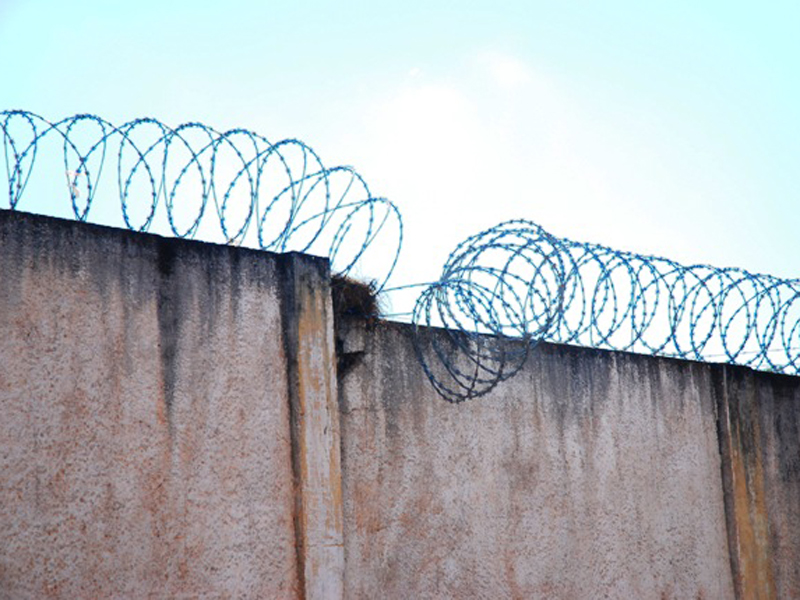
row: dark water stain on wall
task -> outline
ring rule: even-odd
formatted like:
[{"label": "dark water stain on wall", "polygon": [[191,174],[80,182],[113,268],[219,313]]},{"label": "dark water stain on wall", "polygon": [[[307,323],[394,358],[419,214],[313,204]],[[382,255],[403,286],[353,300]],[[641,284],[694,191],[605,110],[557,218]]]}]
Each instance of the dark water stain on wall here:
[{"label": "dark water stain on wall", "polygon": [[157,311],[159,335],[159,347],[163,376],[165,408],[169,425],[172,430],[172,412],[175,398],[178,373],[178,358],[181,323],[181,293],[178,274],[176,270],[179,261],[176,251],[177,244],[170,240],[160,240],[158,244],[158,252],[157,259],[159,278],[157,301]]}]

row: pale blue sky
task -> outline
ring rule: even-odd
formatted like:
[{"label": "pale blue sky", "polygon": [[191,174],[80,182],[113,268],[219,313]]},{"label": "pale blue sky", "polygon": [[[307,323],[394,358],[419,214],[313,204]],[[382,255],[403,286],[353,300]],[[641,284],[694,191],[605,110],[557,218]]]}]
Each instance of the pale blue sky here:
[{"label": "pale blue sky", "polygon": [[404,215],[407,234],[398,282],[434,278],[448,252],[464,237],[508,218],[530,218],[557,235],[673,258],[685,263],[704,262],[791,277],[800,276],[800,37],[800,2],[668,2],[336,2],[133,2],[0,0],[0,109],[25,108],[54,121],[76,113],[93,112],[115,123],[147,115],[174,125],[197,119],[219,130],[245,126],[274,140],[297,136],[317,150],[328,165],[351,164],[365,177],[374,193],[393,199]]}]

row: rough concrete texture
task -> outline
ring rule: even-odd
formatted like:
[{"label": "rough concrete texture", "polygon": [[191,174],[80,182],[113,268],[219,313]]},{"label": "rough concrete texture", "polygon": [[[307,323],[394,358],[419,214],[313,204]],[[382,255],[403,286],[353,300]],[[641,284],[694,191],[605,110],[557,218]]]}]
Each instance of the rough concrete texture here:
[{"label": "rough concrete texture", "polygon": [[[340,381],[345,538],[345,591],[348,598],[731,598],[734,593],[727,536],[710,365],[552,345],[539,346],[520,373],[485,397],[460,405],[450,405],[436,395],[418,365],[410,339],[411,327],[382,323],[367,337],[364,356]],[[442,331],[428,330],[423,335],[443,335]]]},{"label": "rough concrete texture", "polygon": [[340,436],[334,339],[329,267],[327,261],[293,253],[285,256],[282,262],[283,301],[287,371],[291,381],[289,388],[291,412],[293,464],[296,482],[296,533],[303,597],[312,600],[337,600],[342,598],[344,561],[340,450]]},{"label": "rough concrete texture", "polygon": [[295,597],[298,587],[293,519],[293,491],[286,372],[283,352],[275,255],[160,238],[1,211],[0,216],[0,530],[0,598]]},{"label": "rough concrete texture", "polygon": [[[357,598],[800,598],[800,378],[757,373],[747,369],[553,345],[538,346],[521,372],[485,397],[451,406],[436,395],[416,359],[409,326],[344,318],[338,325],[339,356],[335,358],[326,261],[171,240],[0,210],[0,598],[340,597]],[[441,330],[423,329],[421,347],[443,335]],[[339,415],[335,406],[337,358]]]},{"label": "rough concrete texture", "polygon": [[737,598],[800,598],[800,378],[751,372],[745,369],[720,367],[716,375],[720,416],[720,441],[727,508],[730,550],[733,561]]}]

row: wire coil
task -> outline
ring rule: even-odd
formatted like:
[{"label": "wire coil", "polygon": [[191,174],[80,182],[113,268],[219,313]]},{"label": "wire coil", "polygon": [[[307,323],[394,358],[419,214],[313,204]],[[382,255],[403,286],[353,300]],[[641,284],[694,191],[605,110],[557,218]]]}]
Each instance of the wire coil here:
[{"label": "wire coil", "polygon": [[[385,198],[373,197],[365,180],[351,167],[326,167],[312,148],[294,138],[271,143],[266,138],[243,128],[220,132],[200,123],[188,123],[172,128],[153,118],[136,119],[117,127],[96,115],[80,114],[52,123],[28,111],[0,111],[0,124],[8,183],[8,209],[20,209],[37,162],[47,162],[45,178],[51,178],[56,158],[62,161],[72,216],[86,222],[96,207],[101,182],[108,184],[107,163],[112,161],[122,225],[137,232],[162,231],[169,235],[242,245],[280,252],[292,250],[328,256],[337,271],[345,274],[361,267],[378,234],[382,235],[380,262],[389,264],[377,286],[379,290],[391,276],[402,246],[402,220],[396,206]],[[109,204],[104,201],[102,210],[107,212]]]},{"label": "wire coil", "polygon": [[[682,265],[667,259],[624,252],[598,245],[555,238],[533,222],[520,220],[502,223],[464,241],[450,255],[438,280],[424,289],[417,300],[412,319],[417,326],[416,345],[420,361],[437,391],[449,401],[458,402],[483,395],[519,371],[533,346],[543,340],[598,348],[714,362],[725,362],[794,375],[800,374],[800,281],[753,274],[740,269]],[[446,334],[433,337],[419,335],[419,325],[445,327]]]},{"label": "wire coil", "polygon": [[[454,403],[483,395],[521,370],[531,350],[542,340],[613,350],[744,365],[755,369],[800,375],[800,280],[752,274],[740,269],[681,265],[668,259],[641,255],[555,237],[531,221],[518,220],[502,223],[465,240],[450,255],[437,282],[424,286],[414,305],[415,347],[422,367],[439,394]],[[45,162],[45,174],[64,169],[71,216],[84,222],[98,210],[106,217],[110,204],[95,200],[103,183],[108,184],[110,159],[122,226],[132,229],[283,252],[292,250],[327,256],[338,273],[361,272],[376,253],[381,272],[372,289],[384,291],[397,263],[404,235],[400,211],[389,200],[373,196],[363,178],[351,167],[325,167],[316,152],[296,138],[273,142],[244,128],[220,132],[197,122],[171,128],[156,119],[136,119],[117,127],[95,115],[77,115],[52,123],[31,112],[0,111],[9,210],[21,208],[36,165]],[[441,336],[423,332],[421,326],[445,328]]]}]

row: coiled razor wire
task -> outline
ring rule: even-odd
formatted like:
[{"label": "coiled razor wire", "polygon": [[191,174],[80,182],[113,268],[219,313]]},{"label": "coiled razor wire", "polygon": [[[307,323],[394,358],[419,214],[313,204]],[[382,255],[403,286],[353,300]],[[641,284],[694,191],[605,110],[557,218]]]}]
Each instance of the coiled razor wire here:
[{"label": "coiled razor wire", "polygon": [[[681,265],[668,259],[646,256],[558,238],[528,220],[504,222],[464,241],[451,254],[438,281],[424,286],[412,313],[418,359],[438,393],[453,403],[484,395],[520,370],[536,343],[546,341],[704,361],[725,362],[794,375],[800,374],[800,280],[757,275],[739,269]],[[302,142],[292,138],[274,143],[244,128],[220,132],[197,122],[171,128],[156,119],[137,119],[117,127],[97,116],[81,114],[52,123],[28,111],[0,111],[5,166],[8,177],[8,209],[20,210],[36,164],[43,162],[46,183],[61,182],[45,193],[68,194],[70,214],[79,221],[89,221],[91,211],[99,211],[98,221],[111,220],[108,209],[116,204],[123,226],[138,232],[165,232],[177,237],[216,241],[280,252],[292,250],[327,256],[338,273],[361,272],[380,233],[379,260],[384,269],[373,289],[379,292],[417,286],[386,287],[398,260],[403,235],[402,218],[396,206],[386,199],[373,197],[364,179],[351,167],[325,167],[317,154]],[[110,162],[118,204],[96,202],[107,158]],[[51,176],[63,168],[65,179]],[[434,326],[444,327],[442,334],[429,329]]]},{"label": "coiled razor wire", "polygon": [[243,245],[279,252],[292,250],[327,256],[338,273],[359,272],[377,236],[381,233],[380,262],[390,264],[375,288],[381,289],[395,268],[402,241],[402,223],[399,211],[388,199],[373,197],[365,181],[352,167],[325,167],[317,154],[300,140],[288,139],[274,143],[244,128],[220,132],[200,123],[188,123],[172,128],[155,119],[142,118],[117,126],[95,115],[80,114],[52,123],[29,111],[0,111],[0,124],[8,183],[8,209],[23,209],[23,198],[37,163],[46,162],[42,177],[51,181],[60,180],[59,190],[45,190],[46,195],[67,193],[73,218],[86,222],[94,212],[103,213],[94,221],[109,221],[109,203],[96,201],[103,173],[113,169],[119,213],[123,226],[138,232],[154,231],[174,236]]},{"label": "coiled razor wire", "polygon": [[[521,220],[502,223],[464,241],[450,254],[439,280],[424,289],[414,307],[415,345],[421,364],[438,393],[453,403],[483,395],[519,371],[532,349],[540,340],[702,361],[725,362],[794,375],[800,374],[800,279],[781,279],[767,275],[755,275],[740,269],[681,265],[668,259],[625,252],[597,245],[556,238],[534,223]],[[445,331],[436,336],[418,326],[444,326]]]}]

